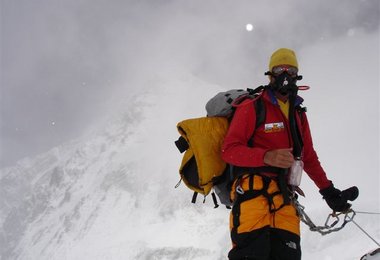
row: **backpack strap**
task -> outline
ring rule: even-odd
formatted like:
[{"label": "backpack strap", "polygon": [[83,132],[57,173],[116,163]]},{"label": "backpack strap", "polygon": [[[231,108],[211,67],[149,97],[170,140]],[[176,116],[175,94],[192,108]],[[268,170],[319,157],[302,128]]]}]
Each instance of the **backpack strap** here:
[{"label": "backpack strap", "polygon": [[[218,204],[216,196],[214,192],[211,193],[211,194],[214,205],[214,208],[218,208],[219,206],[219,204]],[[198,197],[198,192],[195,191],[193,194],[191,202],[195,204],[196,203],[197,195]],[[205,204],[206,198],[206,196],[204,196],[203,204],[204,202]]]},{"label": "backpack strap", "polygon": [[[263,100],[260,96],[255,99],[254,104],[256,115],[255,131],[265,122],[266,116],[266,112],[265,105]],[[251,137],[248,141],[248,146],[250,147],[254,146],[253,145],[254,132]]]},{"label": "backpack strap", "polygon": [[266,112],[264,102],[262,98],[260,96],[254,103],[256,114],[256,119],[255,130],[261,125],[265,122],[266,116]]}]

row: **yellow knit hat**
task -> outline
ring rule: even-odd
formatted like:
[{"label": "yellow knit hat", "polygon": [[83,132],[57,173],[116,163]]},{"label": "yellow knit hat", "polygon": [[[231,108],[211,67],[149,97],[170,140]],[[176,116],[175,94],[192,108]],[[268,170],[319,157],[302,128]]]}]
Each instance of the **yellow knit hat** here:
[{"label": "yellow knit hat", "polygon": [[273,67],[281,65],[289,65],[298,68],[298,64],[295,52],[293,50],[285,48],[280,48],[273,53],[270,59],[269,66],[269,71],[272,71]]}]

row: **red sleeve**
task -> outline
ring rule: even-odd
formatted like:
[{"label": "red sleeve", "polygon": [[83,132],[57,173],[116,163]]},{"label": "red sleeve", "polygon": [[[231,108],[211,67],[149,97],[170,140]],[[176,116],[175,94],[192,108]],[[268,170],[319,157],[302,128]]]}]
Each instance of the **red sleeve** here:
[{"label": "red sleeve", "polygon": [[264,161],[264,156],[267,150],[262,148],[254,147],[255,148],[248,147],[247,143],[254,133],[254,128],[256,120],[256,114],[252,100],[246,100],[237,107],[230,125],[222,147],[222,159],[228,163],[236,166],[245,167],[256,167],[265,166]]},{"label": "red sleeve", "polygon": [[311,133],[308,121],[305,112],[303,115],[302,130],[303,128],[303,139],[304,145],[303,154],[304,170],[308,175],[314,182],[319,189],[327,188],[331,184],[330,180],[328,180],[325,172],[321,165],[316,152],[314,149],[313,144]]}]

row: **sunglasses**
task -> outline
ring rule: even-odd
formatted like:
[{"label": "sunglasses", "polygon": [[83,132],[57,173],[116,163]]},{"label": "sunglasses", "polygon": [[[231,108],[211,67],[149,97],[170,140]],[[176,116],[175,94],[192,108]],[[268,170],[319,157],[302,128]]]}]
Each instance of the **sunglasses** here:
[{"label": "sunglasses", "polygon": [[294,67],[284,66],[277,66],[272,69],[272,73],[277,76],[284,72],[286,72],[291,76],[296,76],[298,72],[298,69]]}]

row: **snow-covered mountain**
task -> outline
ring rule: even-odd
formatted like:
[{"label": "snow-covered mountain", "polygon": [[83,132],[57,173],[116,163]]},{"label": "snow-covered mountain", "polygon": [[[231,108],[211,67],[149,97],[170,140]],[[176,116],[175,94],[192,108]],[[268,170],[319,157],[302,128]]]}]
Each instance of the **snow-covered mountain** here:
[{"label": "snow-covered mountain", "polygon": [[[215,258],[226,253],[219,250],[219,244],[228,245],[228,237],[227,210],[215,211],[202,206],[194,207],[190,202],[191,193],[180,188],[177,190],[173,189],[179,178],[177,167],[181,157],[173,143],[178,136],[175,126],[183,115],[174,107],[181,107],[180,94],[203,104],[218,89],[188,76],[177,83],[166,80],[162,85],[157,79],[155,87],[148,93],[142,93],[129,99],[125,111],[109,119],[100,131],[96,130],[75,141],[55,148],[50,151],[35,158],[22,160],[16,167],[3,169],[1,173],[1,251],[2,259],[179,259],[183,256],[192,259],[205,256]],[[200,116],[203,114],[203,106],[192,110]],[[200,92],[205,93],[201,99],[197,97]]]},{"label": "snow-covered mountain", "polygon": [[[230,246],[228,226],[228,210],[223,208],[214,209],[209,199],[204,206],[200,201],[195,205],[190,203],[192,193],[182,185],[177,189],[173,188],[179,180],[178,169],[181,157],[173,143],[178,136],[175,125],[181,120],[204,115],[204,105],[209,98],[227,87],[214,85],[186,72],[175,70],[168,74],[151,76],[133,96],[129,96],[110,116],[82,137],[57,147],[37,157],[24,159],[15,166],[0,170],[0,247],[1,259],[211,259],[225,259]],[[373,77],[357,78],[350,74],[335,78],[329,71],[329,67],[336,68],[334,75],[347,72],[338,66],[350,54],[352,59],[351,49],[338,49],[339,43],[302,50],[301,55],[305,72],[311,80],[312,89],[309,94],[312,127],[315,132],[316,147],[331,177],[338,187],[345,188],[349,185],[358,185],[361,190],[361,197],[354,204],[354,209],[379,212],[378,186],[378,163],[372,161],[378,154],[378,148],[374,141],[378,140],[378,132],[362,132],[367,118],[359,117],[364,110],[368,112],[368,116],[379,115],[376,111],[352,107],[358,92],[354,85],[360,82],[373,84]],[[342,231],[323,237],[302,227],[303,259],[356,259],[376,246],[351,222]],[[310,195],[301,201],[306,207],[307,212],[319,224],[323,224],[329,210],[311,182],[304,176],[303,184]],[[378,215],[357,214],[355,221],[379,241],[380,231]],[[326,50],[333,50],[340,60],[334,65],[334,57],[329,65],[323,67],[317,58]],[[375,103],[378,99],[371,90],[379,88],[373,86],[360,91],[360,100]],[[336,87],[329,89],[313,90],[314,85]],[[370,59],[370,53],[365,51],[367,45],[363,44],[362,55]],[[367,69],[378,68],[378,64],[369,64]],[[364,43],[372,43],[374,38],[369,38]],[[357,149],[364,144],[367,150]],[[326,78],[318,75],[329,75],[328,83]],[[347,142],[353,150],[347,150]],[[353,116],[356,123],[350,124]],[[372,103],[366,107],[377,107]],[[328,113],[333,107],[334,113]],[[236,86],[240,88],[253,86]]]}]

